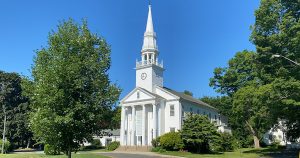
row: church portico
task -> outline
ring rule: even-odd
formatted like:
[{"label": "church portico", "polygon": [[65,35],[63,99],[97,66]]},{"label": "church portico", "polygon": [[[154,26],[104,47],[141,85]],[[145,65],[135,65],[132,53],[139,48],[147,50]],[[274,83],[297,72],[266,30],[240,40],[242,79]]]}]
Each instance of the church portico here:
[{"label": "church portico", "polygon": [[151,145],[151,140],[157,136],[157,119],[155,119],[157,116],[157,103],[155,99],[154,99],[143,102],[133,102],[125,103],[122,105],[122,109],[121,118],[123,120],[121,124],[121,139],[124,142],[120,145],[131,146],[142,146]]}]

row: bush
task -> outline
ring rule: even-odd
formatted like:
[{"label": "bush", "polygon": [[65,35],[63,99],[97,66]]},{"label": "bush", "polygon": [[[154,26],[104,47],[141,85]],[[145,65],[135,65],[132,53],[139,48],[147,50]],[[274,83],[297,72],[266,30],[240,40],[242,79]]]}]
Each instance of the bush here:
[{"label": "bush", "polygon": [[162,149],[159,147],[153,147],[151,150],[151,152],[158,152]]},{"label": "bush", "polygon": [[47,155],[59,155],[60,153],[60,151],[55,147],[51,145],[47,144],[44,146],[44,153]]},{"label": "bush", "polygon": [[215,150],[216,149],[214,145],[218,144],[216,143],[219,139],[219,132],[217,132],[217,127],[213,124],[212,124],[208,118],[208,117],[201,115],[196,115],[188,114],[186,119],[184,121],[183,126],[181,132],[182,139],[187,150],[191,152],[202,153],[208,153]]},{"label": "bush", "polygon": [[160,143],[160,137],[158,137],[154,139],[151,141],[152,146],[155,148],[155,147],[159,147]]},{"label": "bush", "polygon": [[107,147],[107,150],[112,151],[116,149],[120,146],[120,142],[116,141],[111,142]]},{"label": "bush", "polygon": [[175,150],[182,150],[184,146],[183,141],[181,138],[181,136],[179,132],[169,132],[171,133],[167,133],[161,136],[159,142],[160,142],[160,146],[164,149],[172,151]]},{"label": "bush", "polygon": [[[11,145],[9,141],[7,140],[6,139],[4,146],[4,153],[7,153],[9,150]],[[2,140],[0,140],[0,152],[2,152]]]},{"label": "bush", "polygon": [[212,151],[218,151],[223,152],[234,151],[235,147],[235,142],[236,142],[234,137],[229,133],[225,133],[227,132],[223,133],[220,133],[220,137],[218,141],[214,142],[212,150],[213,148],[214,150]]}]

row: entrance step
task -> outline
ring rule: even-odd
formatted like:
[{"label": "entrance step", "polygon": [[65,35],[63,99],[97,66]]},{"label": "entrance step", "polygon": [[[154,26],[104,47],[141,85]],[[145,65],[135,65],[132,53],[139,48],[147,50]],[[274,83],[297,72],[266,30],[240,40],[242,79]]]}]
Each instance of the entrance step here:
[{"label": "entrance step", "polygon": [[120,146],[120,147],[115,150],[115,151],[119,151],[119,152],[123,151],[134,152],[147,152],[151,151],[152,147],[153,146]]}]

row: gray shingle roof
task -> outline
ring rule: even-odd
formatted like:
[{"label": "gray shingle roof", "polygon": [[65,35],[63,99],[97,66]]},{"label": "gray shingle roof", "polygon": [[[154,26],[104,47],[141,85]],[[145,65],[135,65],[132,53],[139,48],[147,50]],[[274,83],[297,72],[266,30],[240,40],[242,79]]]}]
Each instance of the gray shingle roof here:
[{"label": "gray shingle roof", "polygon": [[173,94],[179,97],[184,100],[195,103],[199,105],[205,106],[213,109],[218,110],[218,109],[198,99],[194,98],[191,96],[185,94],[181,92],[178,92],[166,87],[164,87],[162,88]]}]

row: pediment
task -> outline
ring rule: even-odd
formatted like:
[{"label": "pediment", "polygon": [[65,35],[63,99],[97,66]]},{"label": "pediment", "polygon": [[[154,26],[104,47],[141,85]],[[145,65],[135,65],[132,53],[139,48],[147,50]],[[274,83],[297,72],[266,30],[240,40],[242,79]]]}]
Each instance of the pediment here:
[{"label": "pediment", "polygon": [[126,96],[121,100],[121,103],[131,102],[138,101],[146,100],[155,99],[155,96],[150,92],[149,92],[146,90],[142,88],[138,87],[137,87],[133,90]]}]

